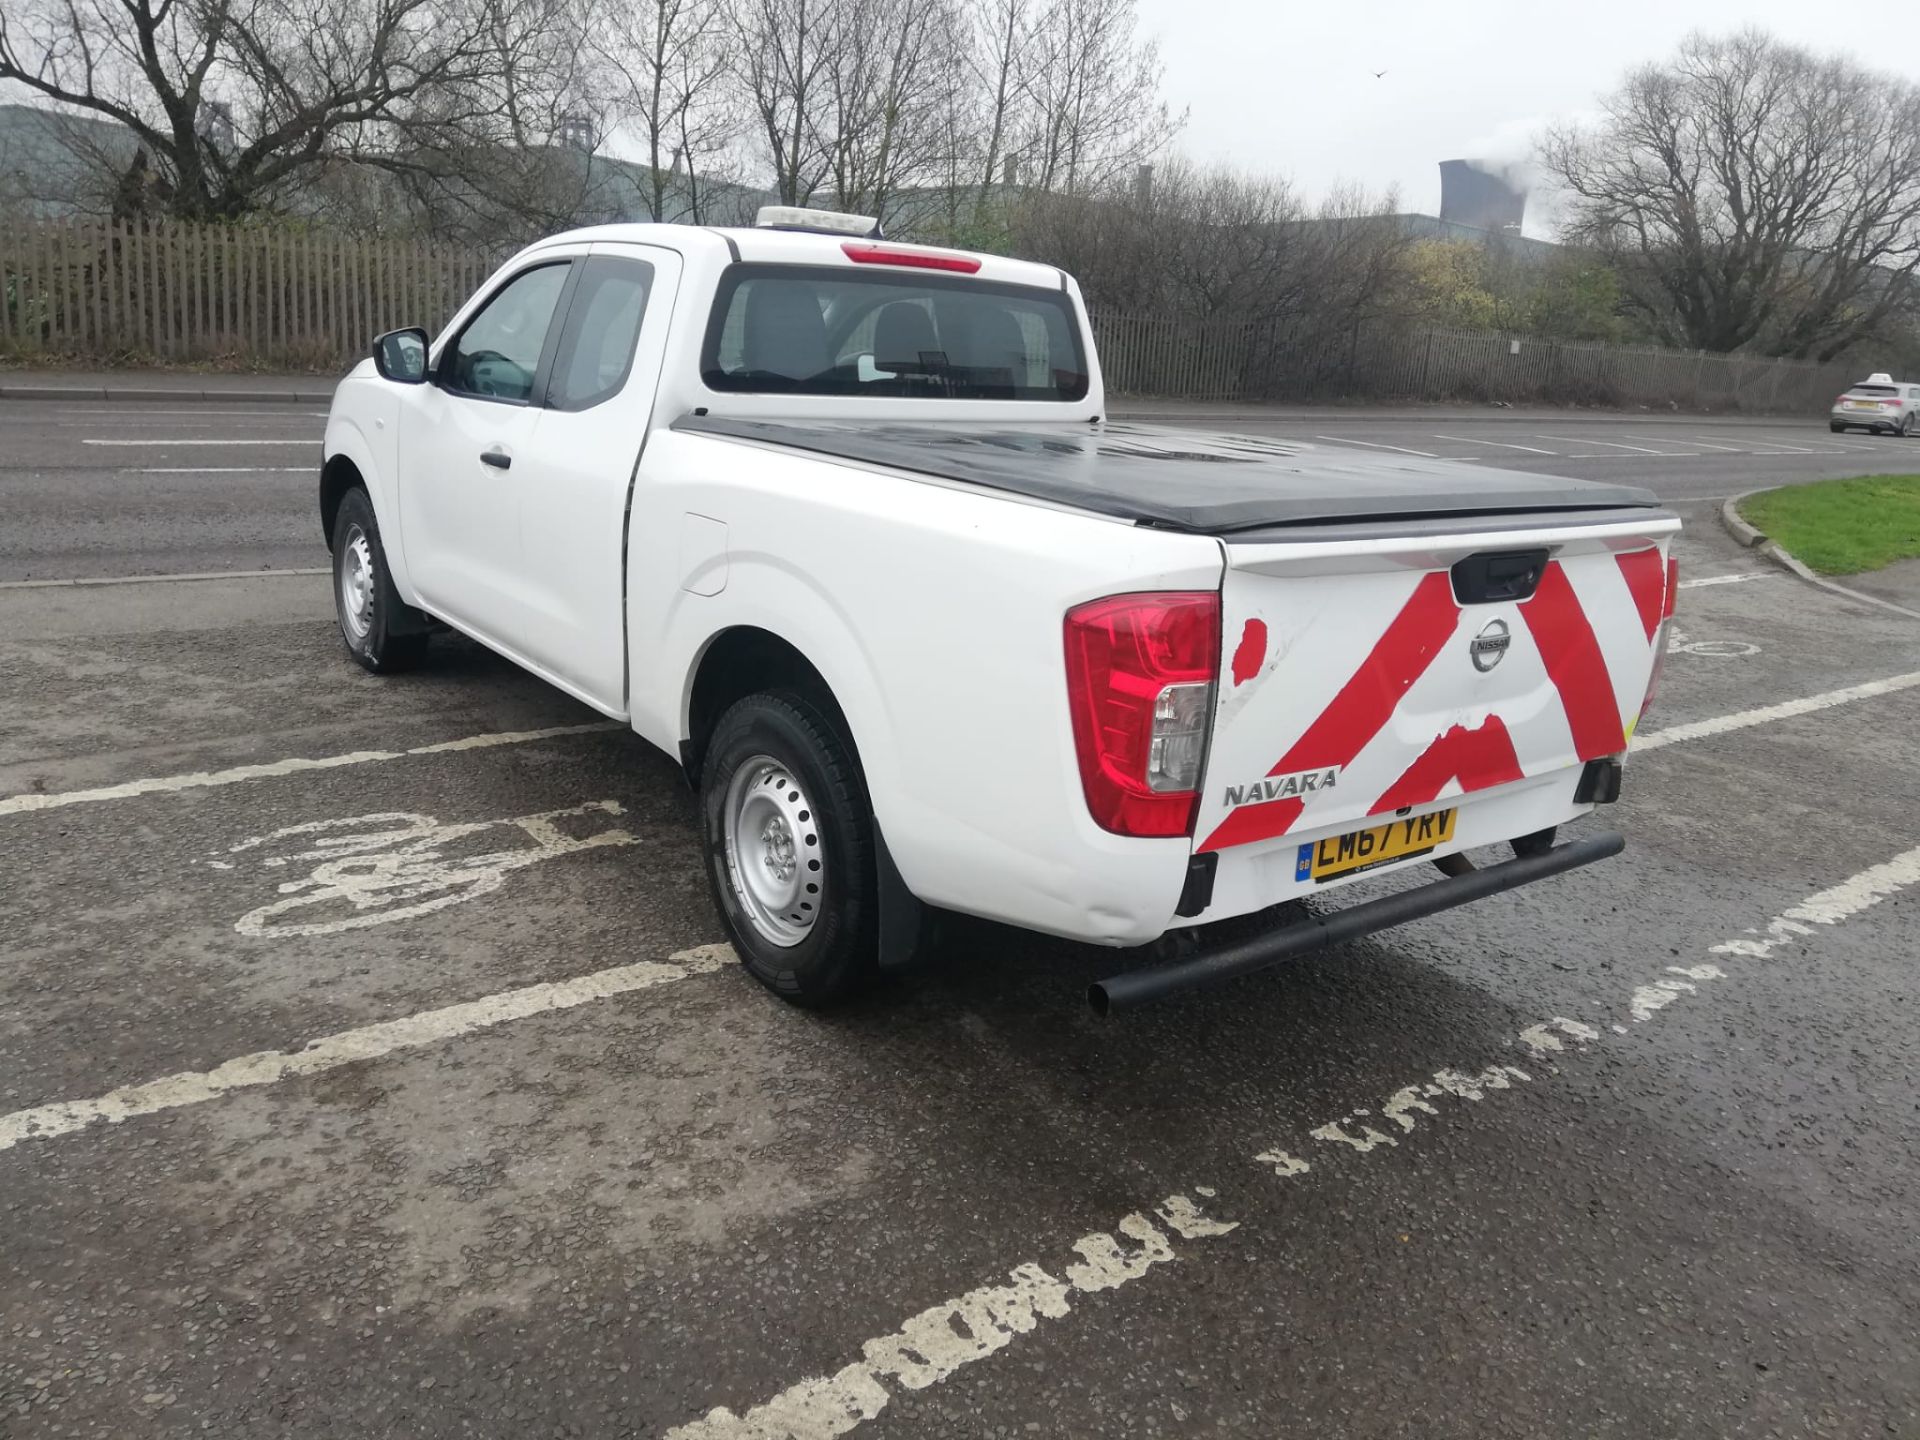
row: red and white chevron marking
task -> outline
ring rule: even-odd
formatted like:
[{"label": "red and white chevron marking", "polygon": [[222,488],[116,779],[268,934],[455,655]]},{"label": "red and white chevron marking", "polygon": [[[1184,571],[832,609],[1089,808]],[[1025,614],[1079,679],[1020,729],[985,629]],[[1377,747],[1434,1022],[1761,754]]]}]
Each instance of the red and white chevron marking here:
[{"label": "red and white chevron marking", "polygon": [[[1226,648],[1237,660],[1223,694],[1197,833],[1206,852],[1349,822],[1550,773],[1623,750],[1653,673],[1654,645],[1671,575],[1657,545],[1618,552],[1599,551],[1550,561],[1534,595],[1522,603],[1459,605],[1448,572],[1272,579],[1229,590]],[[1330,769],[1341,771],[1334,788],[1261,803],[1227,804],[1226,789],[1268,776]],[[1471,663],[1470,642],[1496,619],[1510,627],[1509,651],[1494,669],[1482,673]],[[1354,633],[1367,613],[1385,618],[1363,658],[1354,665]],[[1258,665],[1241,651],[1263,630],[1265,656]],[[1273,737],[1293,735],[1275,757]]]}]

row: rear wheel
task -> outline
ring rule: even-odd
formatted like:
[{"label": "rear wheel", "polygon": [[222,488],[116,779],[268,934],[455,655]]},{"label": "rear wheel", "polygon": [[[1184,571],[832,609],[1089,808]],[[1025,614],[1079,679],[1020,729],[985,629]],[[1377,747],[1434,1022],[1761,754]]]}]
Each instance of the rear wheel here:
[{"label": "rear wheel", "polygon": [[1830,422],[1830,431],[1834,433],[1842,433],[1847,427],[1838,422]]},{"label": "rear wheel", "polygon": [[702,768],[702,811],[707,864],[714,899],[744,965],[763,984],[789,1003],[825,1006],[853,995],[871,981],[878,969],[878,916],[874,829],[863,778],[849,742],[826,709],[798,691],[747,696],[725,711],[715,727]]},{"label": "rear wheel", "polygon": [[417,666],[424,656],[429,638],[424,631],[425,617],[401,600],[392,582],[373,509],[366,490],[356,487],[344,496],[336,516],[333,538],[333,576],[337,618],[342,638],[350,654],[361,666],[376,673],[393,673]]},{"label": "rear wheel", "polygon": [[1551,826],[1544,829],[1514,838],[1511,842],[1511,847],[1516,858],[1530,858],[1545,854],[1552,848],[1557,834],[1557,826]]}]

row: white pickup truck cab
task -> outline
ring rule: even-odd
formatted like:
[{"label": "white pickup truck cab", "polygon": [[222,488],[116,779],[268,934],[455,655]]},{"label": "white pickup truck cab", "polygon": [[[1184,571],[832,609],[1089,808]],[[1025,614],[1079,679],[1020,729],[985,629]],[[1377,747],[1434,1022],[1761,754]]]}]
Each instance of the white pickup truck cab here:
[{"label": "white pickup truck cab", "polygon": [[[952,910],[1116,948],[1339,889],[1361,875],[1435,859],[1448,878],[1341,909],[1284,910],[1252,940],[1160,946],[1180,956],[1096,984],[1095,1007],[1120,1006],[1573,868],[1621,848],[1607,833],[1555,846],[1554,829],[1617,795],[1626,744],[1650,696],[1674,599],[1673,516],[1636,488],[1112,422],[1077,285],[1048,265],[883,242],[854,217],[783,211],[781,228],[599,227],[540,241],[505,263],[439,334],[394,331],[340,384],[327,425],[320,503],[346,648],[376,673],[418,663],[433,630],[460,630],[677,757],[699,792],[716,908],[748,969],[785,999],[824,1004],[913,953],[929,911]],[[1476,869],[1460,852],[1499,843],[1515,857]]]}]

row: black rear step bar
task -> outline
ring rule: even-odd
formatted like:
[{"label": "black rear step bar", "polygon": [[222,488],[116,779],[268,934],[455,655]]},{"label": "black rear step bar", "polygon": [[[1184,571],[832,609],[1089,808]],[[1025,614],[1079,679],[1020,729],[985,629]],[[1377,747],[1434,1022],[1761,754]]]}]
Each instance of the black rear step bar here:
[{"label": "black rear step bar", "polygon": [[1294,925],[1230,943],[1173,962],[1127,972],[1093,983],[1087,992],[1090,1005],[1099,1016],[1135,1007],[1180,991],[1248,974],[1314,951],[1544,879],[1617,855],[1625,848],[1624,836],[1609,830],[1530,856],[1517,858],[1322,915],[1314,915]]}]

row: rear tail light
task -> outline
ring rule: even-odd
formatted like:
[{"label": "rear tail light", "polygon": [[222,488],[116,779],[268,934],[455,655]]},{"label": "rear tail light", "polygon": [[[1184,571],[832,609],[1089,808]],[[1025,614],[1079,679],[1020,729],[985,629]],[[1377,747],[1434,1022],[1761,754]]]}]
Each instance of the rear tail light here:
[{"label": "rear tail light", "polygon": [[1669,642],[1669,637],[1676,608],[1678,581],[1678,563],[1676,559],[1668,559],[1665,590],[1661,619],[1653,638],[1653,659],[1645,698],[1639,713],[1639,719],[1643,721],[1653,703]]},{"label": "rear tail light", "polygon": [[1157,592],[1115,596],[1074,607],[1064,619],[1068,697],[1083,789],[1091,815],[1104,830],[1130,836],[1191,835],[1211,718],[1219,655],[1220,600],[1216,592]]}]

